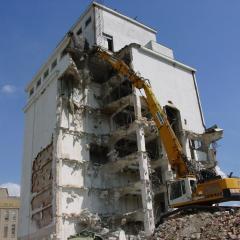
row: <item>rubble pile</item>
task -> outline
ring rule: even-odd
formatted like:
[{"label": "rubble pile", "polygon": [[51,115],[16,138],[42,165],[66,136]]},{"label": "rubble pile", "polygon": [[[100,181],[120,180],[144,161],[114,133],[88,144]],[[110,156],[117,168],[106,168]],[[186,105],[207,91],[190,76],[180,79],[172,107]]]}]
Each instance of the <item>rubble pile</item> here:
[{"label": "rubble pile", "polygon": [[167,219],[164,223],[161,224],[155,232],[151,240],[171,240],[179,240],[202,239],[214,240],[227,239],[240,239],[240,209],[236,210],[222,211],[212,213],[208,212],[200,212],[193,214],[172,216],[172,217]]}]

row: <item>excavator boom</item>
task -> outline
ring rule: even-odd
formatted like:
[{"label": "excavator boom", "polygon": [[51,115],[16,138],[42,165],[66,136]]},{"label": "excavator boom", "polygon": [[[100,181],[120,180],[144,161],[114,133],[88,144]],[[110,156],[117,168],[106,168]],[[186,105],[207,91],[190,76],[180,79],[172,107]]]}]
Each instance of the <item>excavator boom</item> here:
[{"label": "excavator boom", "polygon": [[143,89],[145,93],[145,97],[149,110],[158,129],[160,139],[166,151],[169,162],[176,175],[176,179],[168,182],[168,191],[169,195],[168,199],[171,206],[174,207],[183,207],[191,205],[209,205],[220,202],[235,200],[240,200],[240,178],[226,178],[222,179],[217,176],[213,179],[209,179],[202,182],[198,182],[197,175],[199,175],[185,155],[181,146],[173,130],[170,125],[166,115],[163,109],[156,98],[148,81],[138,75],[123,61],[115,57],[104,50],[98,47],[96,51],[100,58],[107,62],[120,74],[126,77],[131,81],[132,85],[138,89]]},{"label": "excavator boom", "polygon": [[173,169],[175,170],[177,177],[184,177],[189,174],[190,174],[187,167],[187,159],[184,154],[181,146],[176,136],[169,123],[165,113],[164,113],[163,109],[156,98],[149,83],[144,79],[136,74],[130,67],[121,60],[114,57],[105,51],[99,48],[98,51],[99,56],[106,61],[111,64],[112,67],[120,74],[128,78],[131,82],[133,86],[139,89],[144,89],[146,97],[146,101],[148,105],[149,110],[155,122],[158,129],[161,140],[164,146],[170,163]]}]

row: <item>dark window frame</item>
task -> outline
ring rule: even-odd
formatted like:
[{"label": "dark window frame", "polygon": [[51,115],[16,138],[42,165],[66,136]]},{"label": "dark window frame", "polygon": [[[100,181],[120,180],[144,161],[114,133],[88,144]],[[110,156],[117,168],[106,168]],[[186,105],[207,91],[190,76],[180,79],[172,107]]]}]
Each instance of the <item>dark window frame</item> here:
[{"label": "dark window frame", "polygon": [[114,47],[113,36],[109,35],[110,34],[103,33],[103,36],[106,40],[108,44],[108,50],[112,52],[114,51]]},{"label": "dark window frame", "polygon": [[36,86],[37,89],[41,84],[41,78],[37,81]]},{"label": "dark window frame", "polygon": [[12,237],[15,237],[16,233],[16,224],[12,224],[11,227],[11,233]]},{"label": "dark window frame", "polygon": [[85,28],[90,24],[92,20],[91,16],[89,17],[88,18],[85,22]]},{"label": "dark window frame", "polygon": [[17,213],[14,211],[12,214],[12,220],[15,221],[16,221],[17,217]]},{"label": "dark window frame", "polygon": [[83,31],[82,32],[82,27],[80,27],[76,33],[76,35],[81,35]]},{"label": "dark window frame", "polygon": [[29,97],[31,97],[34,93],[34,87],[32,87],[29,92]]},{"label": "dark window frame", "polygon": [[5,213],[4,219],[5,221],[9,221],[9,216],[10,214],[8,209]]},{"label": "dark window frame", "polygon": [[49,73],[49,69],[48,69],[44,72],[43,77],[43,79],[46,79],[48,77]]},{"label": "dark window frame", "polygon": [[57,63],[57,58],[52,62],[51,66],[51,70],[52,70],[56,67],[58,62]]}]

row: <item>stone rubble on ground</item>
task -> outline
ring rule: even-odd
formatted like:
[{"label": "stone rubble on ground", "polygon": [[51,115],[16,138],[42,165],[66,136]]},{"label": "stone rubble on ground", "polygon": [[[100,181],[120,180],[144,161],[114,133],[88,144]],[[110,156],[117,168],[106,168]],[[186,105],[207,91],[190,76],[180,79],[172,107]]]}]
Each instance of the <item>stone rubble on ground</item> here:
[{"label": "stone rubble on ground", "polygon": [[215,213],[206,212],[202,212],[194,213],[186,215],[180,214],[170,217],[156,229],[155,234],[149,239],[154,240],[189,240],[194,239],[213,240],[240,239],[240,210],[228,210],[230,211],[213,212]]}]

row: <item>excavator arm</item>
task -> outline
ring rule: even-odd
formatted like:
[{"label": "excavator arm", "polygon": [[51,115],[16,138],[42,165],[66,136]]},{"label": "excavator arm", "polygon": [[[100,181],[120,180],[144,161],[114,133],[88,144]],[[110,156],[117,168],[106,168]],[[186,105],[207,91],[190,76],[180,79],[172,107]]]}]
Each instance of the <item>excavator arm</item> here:
[{"label": "excavator arm", "polygon": [[121,60],[116,58],[100,48],[98,48],[97,51],[101,59],[105,60],[107,62],[120,74],[128,78],[131,82],[133,86],[139,89],[143,89],[145,93],[146,97],[146,101],[150,112],[155,122],[159,132],[160,139],[163,144],[167,154],[167,156],[171,166],[176,172],[177,178],[184,177],[188,175],[193,173],[189,172],[188,163],[189,165],[187,158],[183,152],[183,150],[176,136],[169,123],[166,115],[163,109],[156,98],[148,81],[137,75],[125,62]]},{"label": "excavator arm", "polygon": [[203,182],[198,182],[196,178],[198,178],[200,173],[196,171],[184,153],[182,148],[176,136],[169,123],[165,113],[155,96],[150,85],[147,80],[139,76],[123,61],[117,58],[100,48],[97,48],[97,53],[99,57],[107,62],[120,74],[126,77],[131,81],[132,85],[138,89],[143,89],[145,93],[145,98],[150,112],[158,129],[159,135],[166,151],[169,162],[176,175],[176,179],[168,182],[169,204],[173,207],[180,207],[202,205],[210,205],[214,203],[236,200],[240,200],[240,182],[239,178],[223,178],[225,179],[218,178],[207,180]]}]

